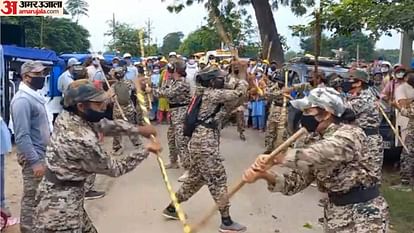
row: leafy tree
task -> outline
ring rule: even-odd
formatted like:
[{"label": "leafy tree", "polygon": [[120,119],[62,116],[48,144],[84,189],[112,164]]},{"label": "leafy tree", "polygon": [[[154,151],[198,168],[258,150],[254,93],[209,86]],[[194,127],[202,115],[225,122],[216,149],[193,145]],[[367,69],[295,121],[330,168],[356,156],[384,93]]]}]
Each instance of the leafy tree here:
[{"label": "leafy tree", "polygon": [[139,30],[138,30],[130,25],[125,23],[116,22],[113,28],[112,22],[108,21],[109,27],[110,25],[110,30],[103,35],[108,36],[113,36],[112,40],[106,45],[110,51],[120,51],[122,55],[124,53],[129,53],[134,56],[140,55],[139,34]]},{"label": "leafy tree", "polygon": [[163,39],[163,44],[161,48],[162,53],[167,54],[170,52],[177,51],[179,48],[181,44],[181,40],[183,39],[184,35],[182,32],[171,32],[173,33],[168,33]]},{"label": "leafy tree", "polygon": [[[360,59],[370,60],[374,59],[375,55],[374,50],[375,46],[375,42],[367,36],[360,32],[356,32],[349,36],[341,35],[343,36],[335,36],[330,38],[323,34],[321,38],[321,56],[332,57],[334,54],[331,49],[337,49],[341,48],[348,53],[345,59],[350,58],[356,58],[357,51],[357,47],[359,44],[359,51]],[[305,51],[303,52],[313,54],[314,52],[314,37],[309,37],[305,39],[301,39],[300,47]]]},{"label": "leafy tree", "polygon": [[179,48],[179,52],[183,54],[188,56],[197,52],[213,50],[219,48],[220,46],[220,40],[219,36],[215,30],[210,28],[206,26],[202,26],[202,27],[193,32],[188,35]]},{"label": "leafy tree", "polygon": [[[111,36],[112,38],[107,45],[108,51],[118,51],[122,54],[125,53],[129,53],[134,56],[141,56],[141,51],[139,33],[142,29],[135,28],[127,23],[115,22],[114,24],[112,20],[108,20],[107,22],[109,29],[104,35],[107,36]],[[146,56],[157,54],[159,50],[156,44],[149,44],[147,43],[149,39],[148,35],[146,30],[144,30],[144,50]]]},{"label": "leafy tree", "polygon": [[[245,5],[252,4],[254,10],[260,33],[260,37],[262,42],[262,57],[266,57],[270,42],[272,42],[271,54],[270,59],[275,60],[280,64],[284,63],[283,50],[281,40],[277,30],[272,10],[278,9],[279,5],[289,6],[296,15],[304,15],[306,12],[306,7],[314,5],[314,0],[240,0],[237,2],[241,5]],[[174,1],[174,4],[169,6],[168,9],[173,12],[179,12],[186,6],[192,5],[195,2],[199,3],[206,2],[203,0],[198,0],[196,1],[192,0]],[[207,0],[206,6],[220,6],[234,2],[230,0]],[[210,12],[215,8],[209,8]]]},{"label": "leafy tree", "polygon": [[294,51],[289,51],[285,53],[285,59],[288,61],[293,58],[300,56],[302,56],[302,54],[300,53],[298,53]]},{"label": "leafy tree", "polygon": [[[29,16],[25,17],[2,17],[2,22],[23,25],[25,29],[26,46],[31,47],[43,47],[51,49],[59,53],[64,52],[85,52],[90,48],[90,43],[88,39],[90,35],[87,29],[73,22],[69,19],[50,17],[40,17]],[[41,29],[43,32],[43,45],[41,42]],[[42,28],[42,19],[43,21],[43,29]]]},{"label": "leafy tree", "polygon": [[[400,51],[399,49],[379,49],[375,51],[375,58],[381,58],[390,62],[393,64],[399,63]],[[414,58],[414,53],[413,56]]]},{"label": "leafy tree", "polygon": [[368,30],[372,38],[377,39],[382,35],[390,35],[390,30],[407,31],[413,30],[414,26],[413,17],[414,19],[414,1],[410,0],[342,0],[338,2],[331,0],[324,0],[325,4],[323,12],[323,21],[326,28],[336,34],[348,35],[353,32],[357,31]]},{"label": "leafy tree", "polygon": [[76,23],[78,23],[80,16],[88,16],[88,10],[89,4],[84,0],[67,0],[66,3],[66,7],[67,11],[71,14],[72,18],[72,19],[76,18]]}]

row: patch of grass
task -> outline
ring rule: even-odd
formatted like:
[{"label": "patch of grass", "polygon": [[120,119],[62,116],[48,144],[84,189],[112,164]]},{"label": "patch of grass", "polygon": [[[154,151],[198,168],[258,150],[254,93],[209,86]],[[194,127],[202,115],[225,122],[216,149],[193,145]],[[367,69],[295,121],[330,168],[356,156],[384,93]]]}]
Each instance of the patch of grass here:
[{"label": "patch of grass", "polygon": [[399,183],[399,177],[398,173],[384,170],[382,188],[381,186],[381,191],[383,195],[387,201],[390,207],[391,220],[392,230],[398,233],[414,233],[414,192],[406,192],[394,190],[389,187]]}]

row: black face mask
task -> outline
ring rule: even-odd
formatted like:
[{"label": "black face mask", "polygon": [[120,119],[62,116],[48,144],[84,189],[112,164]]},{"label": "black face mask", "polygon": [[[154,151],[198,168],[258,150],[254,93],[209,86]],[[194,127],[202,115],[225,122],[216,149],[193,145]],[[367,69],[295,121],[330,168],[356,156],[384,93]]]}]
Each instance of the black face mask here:
[{"label": "black face mask", "polygon": [[106,110],[105,113],[105,118],[110,119],[108,120],[113,120],[113,104],[109,104],[111,105],[108,105]]},{"label": "black face mask", "polygon": [[239,70],[235,70],[234,73],[236,75],[240,74],[239,73]]},{"label": "black face mask", "polygon": [[344,81],[346,82],[343,82],[341,86],[344,93],[348,93],[352,88],[352,86],[353,82],[348,81]]},{"label": "black face mask", "polygon": [[276,66],[271,66],[271,70],[274,71],[276,71]]},{"label": "black face mask", "polygon": [[105,111],[102,112],[93,110],[91,109],[87,109],[84,114],[83,114],[86,121],[91,122],[99,122],[99,121],[107,116],[107,112]]},{"label": "black face mask", "polygon": [[30,86],[36,90],[42,89],[44,86],[45,81],[45,77],[31,77],[30,84]]},{"label": "black face mask", "polygon": [[317,127],[319,124],[319,123],[315,118],[314,116],[307,116],[303,115],[300,122],[301,122],[302,127],[306,128],[308,132],[316,132]]}]

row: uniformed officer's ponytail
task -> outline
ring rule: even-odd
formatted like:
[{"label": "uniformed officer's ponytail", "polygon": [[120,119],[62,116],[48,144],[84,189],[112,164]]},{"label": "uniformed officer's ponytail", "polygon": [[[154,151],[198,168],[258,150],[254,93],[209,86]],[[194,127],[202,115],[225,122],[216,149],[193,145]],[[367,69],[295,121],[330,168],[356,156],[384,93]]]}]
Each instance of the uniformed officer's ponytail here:
[{"label": "uniformed officer's ponytail", "polygon": [[339,122],[337,123],[341,123],[348,124],[353,123],[356,119],[356,115],[354,111],[352,109],[348,108],[346,108],[343,114],[338,119]]}]

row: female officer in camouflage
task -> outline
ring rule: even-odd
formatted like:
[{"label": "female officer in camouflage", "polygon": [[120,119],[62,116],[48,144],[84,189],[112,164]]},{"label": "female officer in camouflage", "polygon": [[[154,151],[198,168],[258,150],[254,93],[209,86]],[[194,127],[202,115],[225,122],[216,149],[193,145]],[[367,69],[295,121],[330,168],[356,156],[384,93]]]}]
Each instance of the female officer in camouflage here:
[{"label": "female officer in camouflage", "polygon": [[355,123],[364,131],[367,137],[367,142],[365,146],[368,150],[370,158],[376,162],[375,172],[379,180],[381,180],[382,169],[384,149],[383,146],[383,139],[379,132],[379,128],[381,121],[381,116],[379,110],[376,106],[377,98],[368,88],[369,77],[367,73],[359,70],[356,70],[349,73],[349,80],[343,83],[343,91],[349,94],[347,98],[347,102],[350,107],[356,114],[356,119]]},{"label": "female officer in camouflage", "polygon": [[186,69],[186,65],[184,61],[179,59],[172,64],[173,68],[170,72],[173,80],[160,88],[159,90],[155,91],[157,95],[167,98],[169,103],[171,119],[169,129],[169,147],[172,143],[178,154],[174,153],[170,153],[170,161],[169,168],[178,167],[178,157],[180,158],[181,166],[185,169],[185,173],[177,181],[183,182],[188,176],[189,164],[188,145],[189,137],[184,136],[183,131],[184,121],[186,113],[187,107],[191,100],[191,95],[190,84],[185,79],[186,75],[185,71]]},{"label": "female officer in camouflage", "polygon": [[[324,231],[328,233],[372,233],[387,232],[388,218],[388,205],[384,199],[379,193],[378,187],[379,181],[376,172],[376,161],[372,160],[369,153],[364,149],[366,145],[366,136],[363,130],[357,126],[340,123],[344,120],[348,121],[355,117],[353,112],[346,108],[338,92],[331,88],[316,88],[310,92],[309,96],[303,99],[291,101],[292,105],[301,109],[305,115],[313,116],[319,123],[315,130],[321,135],[322,139],[305,148],[288,150],[285,154],[277,156],[275,160],[268,163],[269,155],[261,155],[251,167],[245,171],[243,178],[245,182],[252,183],[259,179],[265,179],[268,183],[269,190],[273,192],[280,192],[286,195],[292,195],[305,189],[312,181],[316,181],[320,191],[328,194],[329,200],[324,209]],[[279,166],[293,168],[291,171],[283,174],[268,172],[265,171],[275,164]]]},{"label": "female officer in camouflage", "polygon": [[47,148],[46,157],[47,169],[38,189],[37,198],[38,204],[34,218],[36,228],[34,232],[39,233],[93,233],[97,232],[84,209],[84,182],[89,175],[94,173],[117,177],[129,172],[147,158],[149,151],[154,152],[160,151],[161,146],[157,143],[150,143],[145,147],[140,142],[135,148],[131,154],[116,160],[104,151],[98,140],[97,132],[103,132],[107,136],[139,134],[146,137],[157,132],[150,126],[139,127],[121,120],[111,121],[104,119],[106,107],[108,100],[107,94],[102,90],[96,89],[89,81],[80,80],[72,83],[65,94],[64,101],[65,110],[58,116],[51,141]]},{"label": "female officer in camouflage", "polygon": [[[222,201],[223,197],[227,197],[227,177],[225,169],[223,165],[223,159],[220,154],[219,145],[220,132],[219,127],[223,119],[216,115],[220,110],[221,106],[226,103],[235,101],[247,92],[248,85],[246,81],[242,80],[238,80],[235,90],[223,90],[225,74],[216,68],[212,68],[201,75],[200,74],[196,78],[204,77],[202,81],[203,90],[197,90],[196,92],[202,95],[202,101],[199,110],[198,117],[199,121],[196,125],[188,146],[189,146],[190,163],[189,176],[177,192],[177,198],[179,202],[187,201],[206,184],[211,194],[218,205],[222,220],[222,223],[219,228],[219,232],[244,232],[246,227],[233,221],[230,216],[230,204],[228,200]],[[170,219],[178,219],[174,206],[171,203],[163,212],[164,216]]]}]

